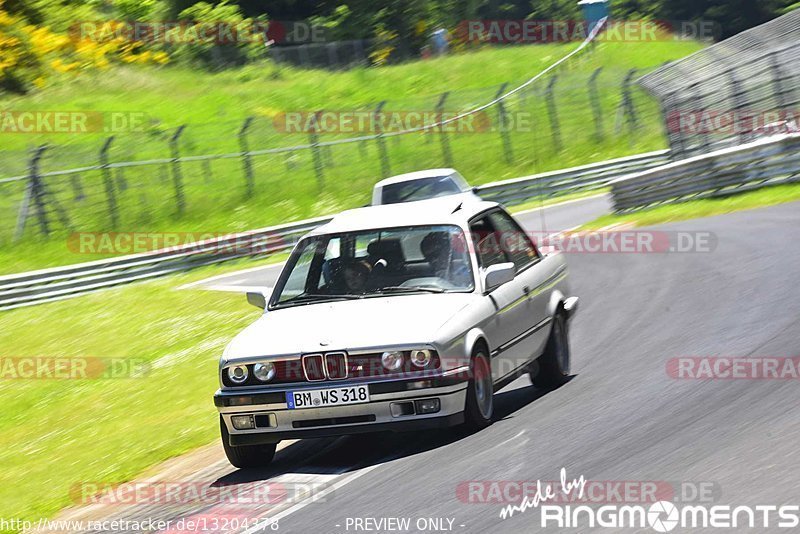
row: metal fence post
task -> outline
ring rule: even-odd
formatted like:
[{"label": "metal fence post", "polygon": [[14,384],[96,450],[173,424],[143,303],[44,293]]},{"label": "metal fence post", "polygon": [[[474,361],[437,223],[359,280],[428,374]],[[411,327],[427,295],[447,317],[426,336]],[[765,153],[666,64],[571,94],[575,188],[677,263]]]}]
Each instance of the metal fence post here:
[{"label": "metal fence post", "polygon": [[180,163],[180,157],[178,141],[184,130],[186,125],[180,125],[170,139],[170,143],[172,159],[173,182],[175,190],[175,197],[178,214],[183,214],[185,207],[185,200],[183,186],[183,182]]},{"label": "metal fence post", "polygon": [[383,131],[380,119],[382,112],[382,110],[386,103],[385,99],[384,101],[380,102],[373,114],[373,129],[377,132],[376,139],[381,164],[382,176],[384,178],[391,176],[391,170],[387,150],[385,144],[385,140],[383,136]]},{"label": "metal fence post", "polygon": [[633,82],[633,78],[638,70],[635,68],[630,69],[623,82],[622,91],[622,101],[624,113],[626,117],[630,132],[633,134],[638,126],[638,119],[635,107],[631,93],[631,86]]},{"label": "metal fence post", "polygon": [[[688,94],[691,91],[693,105],[687,107],[690,109],[694,110],[702,116],[706,110],[702,101],[702,94],[698,84],[694,84],[686,89]],[[696,135],[699,137],[699,147],[701,152],[703,153],[707,152],[711,144],[709,137],[709,132],[707,129],[706,124],[701,123]]]},{"label": "metal fence post", "polygon": [[253,121],[253,117],[247,117],[242,125],[238,135],[239,140],[240,150],[242,153],[242,162],[246,185],[246,197],[248,198],[252,197],[254,190],[254,178],[251,158],[247,136],[247,132]]},{"label": "metal fence post", "polygon": [[113,179],[109,165],[108,153],[110,149],[111,145],[114,140],[114,136],[110,136],[105,141],[100,151],[99,156],[106,197],[112,228],[117,228],[119,223],[118,216],[118,208]]},{"label": "metal fence post", "polygon": [[784,75],[779,62],[776,51],[771,54],[770,58],[772,73],[772,80],[774,88],[774,92],[776,100],[777,108],[782,111],[788,107],[787,100],[785,97],[786,92],[784,87],[783,80]]},{"label": "metal fence post", "polygon": [[[453,166],[453,162],[452,155],[446,130],[444,125],[439,126],[443,157],[446,166],[451,167]],[[443,118],[445,102],[450,92],[443,92],[441,95],[435,109],[436,118],[436,122],[441,123]],[[435,129],[433,129],[431,133],[435,133]]]},{"label": "metal fence post", "polygon": [[[744,109],[747,104],[745,97],[746,93],[743,89],[742,85],[735,72],[735,68],[730,68],[727,73],[730,81],[731,89],[731,96],[734,106],[734,115],[738,115],[738,112]],[[741,144],[747,136],[747,132],[741,131],[739,134],[739,144]]]},{"label": "metal fence post", "polygon": [[555,148],[558,153],[562,150],[562,146],[557,108],[555,104],[554,93],[554,87],[558,79],[557,75],[551,78],[547,86],[546,93],[546,103],[551,126],[551,131]]},{"label": "metal fence post", "polygon": [[[509,130],[508,125],[507,113],[504,102],[503,100],[498,100],[497,105],[498,121],[505,158],[507,163],[512,164],[514,159]],[[499,88],[495,96],[495,100],[499,99],[505,92],[509,82],[504,82]]]},{"label": "metal fence post", "polygon": [[29,177],[31,188],[31,193],[36,212],[36,216],[38,221],[41,232],[46,236],[50,234],[50,229],[49,222],[46,210],[44,189],[42,183],[39,168],[40,161],[48,147],[45,144],[35,149],[29,163]]},{"label": "metal fence post", "polygon": [[312,154],[312,159],[319,188],[322,189],[324,185],[323,164],[319,148],[319,137],[317,129],[318,121],[322,111],[315,112],[310,121],[309,135]]},{"label": "metal fence post", "polygon": [[73,192],[73,198],[75,202],[80,202],[86,199],[86,197],[81,180],[80,174],[74,174],[70,176],[70,184],[72,188]]},{"label": "metal fence post", "polygon": [[660,109],[663,120],[664,132],[670,147],[670,153],[669,157],[670,161],[674,161],[680,158],[685,149],[685,140],[683,139],[680,124],[680,111],[677,105],[677,91],[672,91],[665,96],[660,102]]},{"label": "metal fence post", "polygon": [[602,140],[604,137],[604,129],[602,112],[598,89],[597,86],[597,79],[604,67],[598,67],[591,75],[588,82],[590,102],[592,107],[593,114],[595,125],[595,134],[598,140]]}]

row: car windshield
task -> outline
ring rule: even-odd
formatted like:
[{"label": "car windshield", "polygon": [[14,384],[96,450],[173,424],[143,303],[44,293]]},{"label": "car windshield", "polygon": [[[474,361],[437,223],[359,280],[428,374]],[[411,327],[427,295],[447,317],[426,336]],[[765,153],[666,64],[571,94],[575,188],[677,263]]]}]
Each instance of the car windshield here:
[{"label": "car windshield", "polygon": [[436,197],[457,194],[461,192],[457,183],[449,176],[441,176],[414,180],[387,185],[383,187],[381,200],[382,204],[391,204],[435,198]]},{"label": "car windshield", "polygon": [[272,306],[278,306],[373,296],[428,292],[435,293],[471,291],[474,287],[472,266],[463,231],[459,227],[450,225],[431,225],[370,230],[315,236],[301,240],[290,258],[279,280],[271,301]]}]

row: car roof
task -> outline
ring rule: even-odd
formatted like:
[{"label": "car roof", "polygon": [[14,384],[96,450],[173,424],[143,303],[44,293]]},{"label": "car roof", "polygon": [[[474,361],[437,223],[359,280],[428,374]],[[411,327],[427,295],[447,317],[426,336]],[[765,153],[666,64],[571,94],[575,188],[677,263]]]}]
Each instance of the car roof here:
[{"label": "car roof", "polygon": [[402,174],[383,179],[374,185],[375,188],[381,188],[385,186],[403,182],[426,178],[449,176],[453,174],[457,174],[457,170],[450,168],[437,168],[435,169],[429,169]]},{"label": "car roof", "polygon": [[336,216],[328,223],[312,231],[309,235],[317,235],[383,228],[428,225],[443,225],[452,224],[463,226],[474,216],[499,204],[495,202],[483,200],[471,193],[464,193],[410,202],[371,206],[346,211]]}]

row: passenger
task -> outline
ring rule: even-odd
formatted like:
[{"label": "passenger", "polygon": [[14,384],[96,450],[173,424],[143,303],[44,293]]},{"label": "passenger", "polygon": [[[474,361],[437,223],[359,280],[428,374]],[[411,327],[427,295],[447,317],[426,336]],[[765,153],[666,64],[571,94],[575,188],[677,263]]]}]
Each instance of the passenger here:
[{"label": "passenger", "polygon": [[346,289],[349,293],[364,293],[371,270],[369,263],[362,260],[352,260],[343,266],[343,278]]}]

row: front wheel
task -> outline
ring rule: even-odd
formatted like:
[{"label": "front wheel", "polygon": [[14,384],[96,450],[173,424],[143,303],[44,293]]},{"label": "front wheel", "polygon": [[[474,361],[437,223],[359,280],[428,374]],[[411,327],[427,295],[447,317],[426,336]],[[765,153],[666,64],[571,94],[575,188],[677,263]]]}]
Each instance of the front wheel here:
[{"label": "front wheel", "polygon": [[277,444],[276,443],[259,445],[233,446],[229,443],[229,433],[221,415],[220,421],[221,439],[226,456],[229,461],[234,467],[241,468],[255,468],[268,466],[271,462],[274,456]]},{"label": "front wheel", "polygon": [[534,362],[530,375],[532,383],[537,387],[547,389],[552,389],[564,384],[569,377],[570,365],[570,354],[566,321],[563,313],[558,313],[554,318],[550,335],[544,352],[538,360]]},{"label": "front wheel", "polygon": [[469,428],[480,429],[490,425],[492,421],[493,409],[493,385],[489,358],[482,349],[478,349],[472,359],[470,366],[470,373],[471,377],[468,384],[465,412],[465,422]]}]

